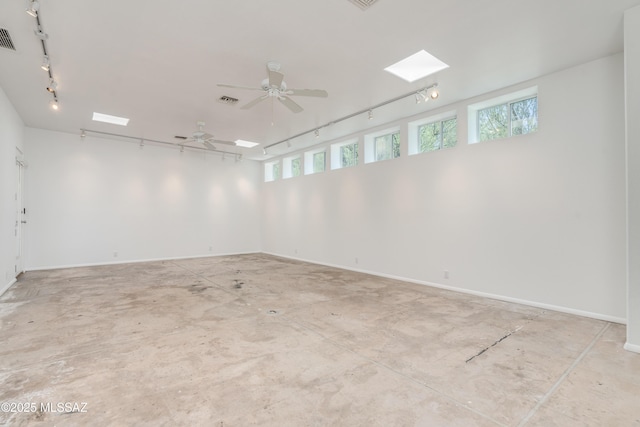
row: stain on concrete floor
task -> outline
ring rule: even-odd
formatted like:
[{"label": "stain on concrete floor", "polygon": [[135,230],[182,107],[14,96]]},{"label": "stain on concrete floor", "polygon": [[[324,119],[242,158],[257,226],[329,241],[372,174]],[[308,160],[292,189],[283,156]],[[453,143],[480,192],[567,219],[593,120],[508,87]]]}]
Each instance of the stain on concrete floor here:
[{"label": "stain on concrete floor", "polygon": [[[23,411],[0,412],[0,424],[24,426],[75,425],[352,426],[463,426],[636,425],[640,417],[636,396],[640,395],[640,355],[623,351],[625,328],[621,325],[461,294],[261,254],[247,255],[30,272],[0,298],[0,401],[22,406]],[[85,413],[66,404],[86,403]],[[34,403],[36,411],[24,412],[25,406]]]}]

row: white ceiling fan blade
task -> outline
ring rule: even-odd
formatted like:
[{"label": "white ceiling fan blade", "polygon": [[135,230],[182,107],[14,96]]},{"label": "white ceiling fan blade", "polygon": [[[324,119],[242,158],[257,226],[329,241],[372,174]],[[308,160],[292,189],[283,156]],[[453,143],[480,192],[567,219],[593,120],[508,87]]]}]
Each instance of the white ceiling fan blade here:
[{"label": "white ceiling fan blade", "polygon": [[279,100],[279,101],[293,112],[296,113],[303,111],[303,108],[295,102],[290,98],[284,96],[277,99]]},{"label": "white ceiling fan blade", "polygon": [[265,89],[261,88],[249,87],[232,85],[222,84],[217,84],[217,86],[222,87],[232,88],[236,89],[251,90],[262,91]]},{"label": "white ceiling fan blade", "polygon": [[279,88],[281,87],[284,76],[283,74],[277,71],[270,70],[268,71],[269,75],[269,85],[272,87]]},{"label": "white ceiling fan blade", "polygon": [[318,97],[328,97],[328,95],[327,91],[323,90],[313,89],[290,89],[286,91],[287,95],[301,96]]},{"label": "white ceiling fan blade", "polygon": [[209,140],[213,139],[214,136],[213,135],[208,133],[204,133],[200,138],[204,140]]},{"label": "white ceiling fan blade", "polygon": [[203,141],[203,145],[208,149],[214,151],[216,150],[215,146],[213,146],[210,142],[206,141]]},{"label": "white ceiling fan blade", "polygon": [[245,105],[240,108],[246,110],[251,108],[260,102],[268,98],[270,96],[266,95],[264,95],[262,96],[257,98]]},{"label": "white ceiling fan blade", "polygon": [[236,143],[231,141],[219,140],[212,139],[214,140],[209,141],[216,144],[220,144],[227,145],[236,146]]}]

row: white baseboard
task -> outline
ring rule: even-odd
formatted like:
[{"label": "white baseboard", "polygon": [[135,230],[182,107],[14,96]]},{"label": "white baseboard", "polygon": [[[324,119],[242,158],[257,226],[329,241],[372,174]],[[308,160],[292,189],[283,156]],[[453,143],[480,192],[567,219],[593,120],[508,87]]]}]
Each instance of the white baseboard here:
[{"label": "white baseboard", "polygon": [[1,296],[12,286],[17,282],[17,279],[15,277],[13,280],[0,289],[0,296]]},{"label": "white baseboard", "polygon": [[431,282],[424,281],[398,276],[377,272],[361,269],[309,260],[268,252],[262,252],[266,254],[284,258],[337,268],[401,281],[423,285],[466,294],[508,302],[520,304],[548,310],[560,312],[621,324],[627,324],[626,318],[597,313],[575,309],[568,307],[554,305],[504,296],[500,295],[477,291]]},{"label": "white baseboard", "polygon": [[174,257],[160,258],[144,259],[124,260],[105,262],[74,264],[62,265],[42,266],[30,267],[26,268],[26,271],[32,271],[51,270],[71,268],[91,267],[100,266],[115,265],[137,263],[151,262],[168,261],[190,259],[240,255],[246,255],[260,253],[259,251],[253,251],[251,252],[221,253],[214,254],[196,255]]},{"label": "white baseboard", "polygon": [[628,342],[626,342],[624,346],[624,349],[631,352],[640,353],[640,345],[632,344]]}]

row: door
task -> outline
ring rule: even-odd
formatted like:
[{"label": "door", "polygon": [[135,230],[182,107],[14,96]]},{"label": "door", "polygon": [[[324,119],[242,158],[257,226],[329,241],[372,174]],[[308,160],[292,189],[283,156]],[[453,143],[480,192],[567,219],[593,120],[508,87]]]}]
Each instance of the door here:
[{"label": "door", "polygon": [[23,198],[24,165],[24,156],[20,149],[16,148],[16,171],[17,177],[16,181],[15,204],[15,247],[16,255],[15,266],[14,268],[16,277],[24,271],[23,254],[23,246],[24,224],[26,224],[26,212],[24,207]]}]

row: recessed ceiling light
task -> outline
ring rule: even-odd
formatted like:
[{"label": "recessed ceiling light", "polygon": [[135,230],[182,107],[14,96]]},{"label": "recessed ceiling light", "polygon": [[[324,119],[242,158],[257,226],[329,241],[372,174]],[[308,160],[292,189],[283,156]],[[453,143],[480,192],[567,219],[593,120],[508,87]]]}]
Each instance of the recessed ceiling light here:
[{"label": "recessed ceiling light", "polygon": [[127,118],[120,117],[99,113],[93,112],[93,120],[107,123],[119,125],[123,126],[127,126],[129,119]]},{"label": "recessed ceiling light", "polygon": [[384,69],[385,70],[411,83],[432,74],[449,67],[449,66],[424,50],[422,50]]},{"label": "recessed ceiling light", "polygon": [[244,147],[249,148],[255,147],[255,146],[259,145],[259,143],[248,141],[239,139],[235,141],[236,146]]}]

